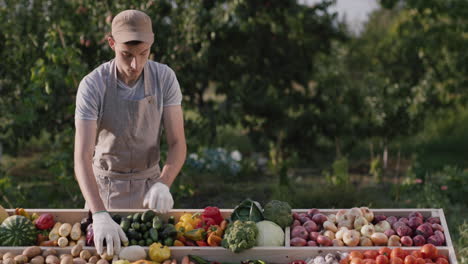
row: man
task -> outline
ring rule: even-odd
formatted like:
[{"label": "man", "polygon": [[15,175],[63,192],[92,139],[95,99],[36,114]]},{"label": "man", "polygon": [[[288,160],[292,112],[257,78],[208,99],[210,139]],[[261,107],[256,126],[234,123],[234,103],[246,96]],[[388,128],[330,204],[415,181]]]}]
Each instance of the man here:
[{"label": "man", "polygon": [[[128,239],[118,224],[114,222],[106,210],[120,208],[151,208],[163,213],[173,208],[173,199],[169,189],[184,163],[186,150],[181,102],[182,97],[179,85],[174,73],[168,66],[148,60],[154,37],[150,18],[143,12],[135,10],[127,10],[118,14],[112,21],[112,35],[108,37],[109,46],[115,51],[115,58],[99,67],[83,78],[78,89],[76,102],[75,119],[76,134],[74,159],[76,176],[88,208],[93,212],[94,243],[99,254],[103,253],[103,244],[106,240],[108,255],[119,254],[121,243],[128,243]],[[168,153],[166,163],[161,172],[159,167],[160,155],[159,147],[162,126],[164,128],[168,146]]]}]

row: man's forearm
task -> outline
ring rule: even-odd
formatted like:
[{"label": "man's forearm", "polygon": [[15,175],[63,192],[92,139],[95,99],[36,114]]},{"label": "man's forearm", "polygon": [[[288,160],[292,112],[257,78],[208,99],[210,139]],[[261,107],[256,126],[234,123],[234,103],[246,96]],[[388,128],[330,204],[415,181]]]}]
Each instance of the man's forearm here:
[{"label": "man's forearm", "polygon": [[75,173],[82,193],[84,197],[88,204],[89,208],[93,213],[99,211],[106,210],[103,202],[100,196],[98,187],[92,168],[91,161],[87,160],[81,157],[75,157]]},{"label": "man's forearm", "polygon": [[186,155],[186,144],[184,140],[181,140],[169,146],[167,160],[165,164],[161,173],[160,181],[170,187],[181,169],[185,161]]}]

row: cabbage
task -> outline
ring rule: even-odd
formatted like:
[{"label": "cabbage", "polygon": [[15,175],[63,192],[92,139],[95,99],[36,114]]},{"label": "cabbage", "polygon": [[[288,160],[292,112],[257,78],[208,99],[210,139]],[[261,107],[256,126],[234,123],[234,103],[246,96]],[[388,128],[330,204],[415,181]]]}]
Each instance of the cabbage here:
[{"label": "cabbage", "polygon": [[285,236],[284,232],[280,226],[273,222],[271,221],[266,220],[255,223],[259,232],[256,239],[256,245],[259,246],[284,246],[284,242]]}]

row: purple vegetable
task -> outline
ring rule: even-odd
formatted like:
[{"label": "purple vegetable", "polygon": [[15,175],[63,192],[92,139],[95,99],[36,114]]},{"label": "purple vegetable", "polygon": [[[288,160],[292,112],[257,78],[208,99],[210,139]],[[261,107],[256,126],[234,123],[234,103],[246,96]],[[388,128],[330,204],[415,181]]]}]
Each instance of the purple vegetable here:
[{"label": "purple vegetable", "polygon": [[87,227],[86,234],[86,246],[93,246],[94,248],[94,239],[93,224],[89,224]]}]

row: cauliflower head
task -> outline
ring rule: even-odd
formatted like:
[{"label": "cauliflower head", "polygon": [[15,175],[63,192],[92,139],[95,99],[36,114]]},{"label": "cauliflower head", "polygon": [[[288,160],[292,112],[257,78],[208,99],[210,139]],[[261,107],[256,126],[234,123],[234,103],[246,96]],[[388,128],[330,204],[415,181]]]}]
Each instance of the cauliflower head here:
[{"label": "cauliflower head", "polygon": [[227,227],[222,244],[223,247],[228,249],[235,253],[237,253],[243,250],[251,248],[255,246],[258,233],[258,229],[255,222],[251,221],[246,221],[236,220]]}]

